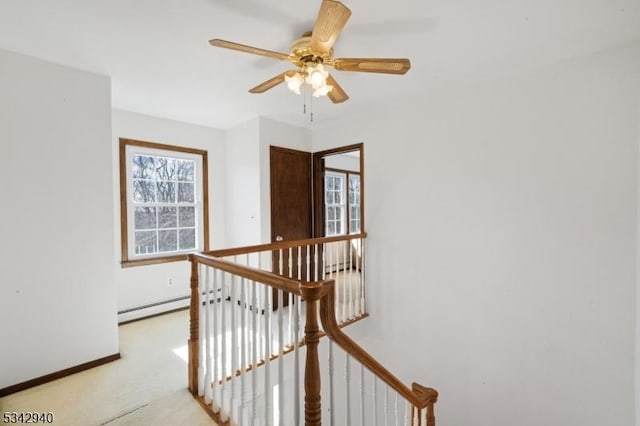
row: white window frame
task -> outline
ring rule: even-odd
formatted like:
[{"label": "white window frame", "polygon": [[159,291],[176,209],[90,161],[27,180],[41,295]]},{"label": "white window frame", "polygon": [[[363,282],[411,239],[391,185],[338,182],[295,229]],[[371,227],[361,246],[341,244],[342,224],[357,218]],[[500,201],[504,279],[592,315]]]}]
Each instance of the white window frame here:
[{"label": "white window frame", "polygon": [[[348,231],[350,234],[359,233],[361,232],[361,175],[356,173],[348,173],[346,178],[347,186],[346,193],[347,191],[347,208],[349,209],[348,214]],[[351,203],[350,193],[352,189],[351,180],[353,178],[357,178],[359,185],[358,184],[359,191],[354,194],[354,198],[356,202]],[[357,207],[358,215],[354,216],[351,211],[352,207]],[[352,222],[357,222],[358,227],[357,231],[353,231]]]},{"label": "white window frame", "polygon": [[[133,266],[138,264],[161,263],[186,259],[188,253],[208,250],[208,232],[206,228],[208,221],[208,207],[205,203],[208,199],[206,179],[207,171],[207,151],[126,139],[120,139],[120,166],[125,170],[124,174],[121,172],[121,197],[126,197],[126,203],[122,206],[121,221],[123,241],[122,246],[122,266]],[[137,155],[142,155],[194,161],[194,201],[187,203],[179,203],[177,199],[173,202],[167,203],[157,201],[149,203],[142,203],[134,201],[133,180],[133,158]],[[170,251],[147,253],[135,253],[135,209],[140,206],[157,207],[195,207],[195,248],[181,249]],[[176,222],[177,243],[179,246],[179,224]],[[159,250],[160,241],[156,237],[156,250]]]},{"label": "white window frame", "polygon": [[[344,173],[332,171],[325,171],[325,192],[324,196],[325,204],[325,236],[345,235],[347,233],[348,225],[346,222],[346,214],[347,202],[346,197],[347,193],[346,188],[347,183],[346,181],[347,175]],[[328,204],[327,195],[328,188],[326,186],[326,178],[328,177],[336,178],[342,180],[341,197],[342,203],[338,204],[334,202]],[[329,233],[329,226],[330,218],[329,220],[328,209],[331,207],[338,208],[340,213],[341,232],[337,232]],[[334,223],[335,223],[337,219],[333,219]]]}]

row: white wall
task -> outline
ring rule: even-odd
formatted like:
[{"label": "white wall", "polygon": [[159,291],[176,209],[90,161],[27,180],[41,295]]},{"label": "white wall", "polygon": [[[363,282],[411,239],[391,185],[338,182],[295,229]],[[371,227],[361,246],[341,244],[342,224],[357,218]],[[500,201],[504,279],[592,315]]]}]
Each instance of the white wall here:
[{"label": "white wall", "polygon": [[352,155],[350,154],[344,154],[330,155],[325,157],[325,168],[332,168],[350,171],[358,172],[360,168],[360,160],[359,156]]},{"label": "white wall", "polygon": [[303,151],[311,152],[311,134],[310,130],[300,127],[294,126],[277,121],[261,117],[260,120],[260,156],[261,168],[260,173],[262,217],[261,218],[261,238],[263,243],[271,242],[270,178],[270,146],[276,146]]},{"label": "white wall", "polygon": [[270,242],[271,238],[270,231],[271,223],[270,210],[270,145],[311,152],[311,135],[309,130],[263,117],[259,117],[229,129],[225,132],[226,148],[226,166],[227,202],[226,215],[227,243],[229,247],[236,247]]},{"label": "white wall", "polygon": [[[225,147],[223,131],[114,109],[113,114],[112,148],[114,177],[112,182],[114,205],[111,218],[116,230],[114,251],[116,259],[112,264],[118,289],[118,311],[125,310],[178,298],[189,295],[189,262],[176,262],[157,265],[150,265],[122,268],[120,264],[120,220],[118,146],[120,137],[208,150],[209,196],[210,248],[226,247],[225,212]],[[128,319],[137,314],[131,314],[120,319]],[[187,300],[177,304],[189,305]],[[154,309],[166,310],[166,306]],[[168,286],[170,277],[173,284]],[[144,314],[153,313],[147,310]]]},{"label": "white wall", "polygon": [[640,52],[637,45],[560,64],[527,76],[482,87],[415,96],[416,104],[398,105],[322,128],[313,133],[313,150],[365,141],[366,208],[369,300],[368,348],[403,379],[435,387],[442,393],[435,412],[440,425],[528,426],[631,425],[634,418],[634,382],[638,173],[638,130]]},{"label": "white wall", "polygon": [[226,147],[226,190],[228,195],[226,204],[227,232],[227,246],[236,247],[257,244],[261,242],[260,170],[259,117],[252,120],[227,130],[225,135]]},{"label": "white wall", "polygon": [[3,275],[0,290],[0,388],[5,387],[107,356],[118,353],[116,306],[116,290],[113,278],[113,219],[112,188],[110,79],[106,77],[68,68],[0,50],[0,179],[1,221],[0,269]]}]

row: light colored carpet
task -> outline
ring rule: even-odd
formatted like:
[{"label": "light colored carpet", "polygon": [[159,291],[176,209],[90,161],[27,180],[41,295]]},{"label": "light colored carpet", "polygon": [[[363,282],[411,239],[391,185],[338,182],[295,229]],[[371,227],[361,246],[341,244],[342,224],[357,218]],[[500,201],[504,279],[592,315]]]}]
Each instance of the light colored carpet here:
[{"label": "light colored carpet", "polygon": [[181,311],[120,326],[120,360],[20,392],[0,399],[0,412],[54,412],[55,424],[75,426],[100,425],[210,425],[215,424],[187,390],[187,365],[185,359],[189,316],[188,311]]}]

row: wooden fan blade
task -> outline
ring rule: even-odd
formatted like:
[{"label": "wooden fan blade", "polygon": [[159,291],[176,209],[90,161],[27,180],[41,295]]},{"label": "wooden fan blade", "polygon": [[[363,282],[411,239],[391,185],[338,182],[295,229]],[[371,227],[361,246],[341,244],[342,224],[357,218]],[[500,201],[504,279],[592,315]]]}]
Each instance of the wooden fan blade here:
[{"label": "wooden fan blade", "polygon": [[263,93],[268,90],[280,84],[285,81],[285,75],[290,77],[294,75],[297,71],[289,70],[291,71],[286,71],[258,85],[249,90],[249,92],[254,94]]},{"label": "wooden fan blade", "polygon": [[289,55],[282,53],[258,48],[251,46],[241,44],[224,40],[218,39],[213,39],[208,42],[213,46],[225,48],[268,57],[276,59],[283,60],[289,59]]},{"label": "wooden fan blade", "polygon": [[327,93],[328,98],[334,103],[341,103],[346,101],[350,98],[333,77],[330,74],[327,78],[327,84],[333,86],[333,89]]},{"label": "wooden fan blade", "polygon": [[317,52],[324,53],[329,53],[342,30],[351,15],[351,11],[339,1],[333,0],[323,0],[311,36],[311,49]]},{"label": "wooden fan blade", "polygon": [[336,70],[347,71],[381,73],[396,74],[405,74],[411,67],[410,60],[403,58],[340,58],[334,60],[333,65]]}]

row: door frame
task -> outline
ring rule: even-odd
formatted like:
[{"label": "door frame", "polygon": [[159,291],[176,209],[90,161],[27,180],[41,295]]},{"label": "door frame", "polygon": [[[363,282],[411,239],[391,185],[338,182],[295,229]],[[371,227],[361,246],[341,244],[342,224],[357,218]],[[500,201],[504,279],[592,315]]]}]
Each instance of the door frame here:
[{"label": "door frame", "polygon": [[360,192],[360,232],[365,233],[364,205],[365,194],[364,153],[364,143],[360,142],[355,144],[325,150],[312,153],[312,208],[313,216],[312,221],[313,231],[313,238],[325,237],[325,229],[324,188],[325,157],[357,151],[359,152]]}]

